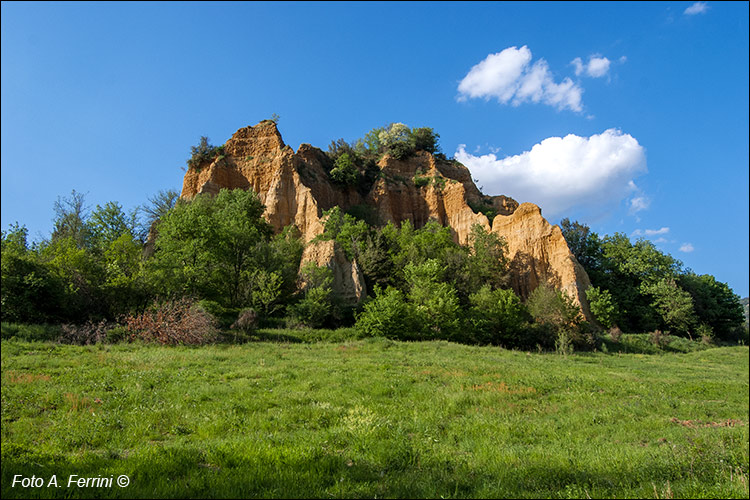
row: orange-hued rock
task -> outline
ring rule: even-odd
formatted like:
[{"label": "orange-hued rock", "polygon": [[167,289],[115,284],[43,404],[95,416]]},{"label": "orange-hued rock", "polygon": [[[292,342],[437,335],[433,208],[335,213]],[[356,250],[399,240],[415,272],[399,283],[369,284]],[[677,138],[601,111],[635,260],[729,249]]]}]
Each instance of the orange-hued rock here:
[{"label": "orange-hued rock", "polygon": [[366,297],[367,291],[364,276],[355,260],[349,261],[335,240],[309,242],[303,252],[300,268],[311,262],[319,266],[331,269],[333,276],[333,288],[345,301],[357,303]]},{"label": "orange-hued rock", "polygon": [[477,214],[468,206],[468,200],[479,200],[481,194],[474,184],[467,168],[461,164],[445,161],[437,161],[433,155],[425,152],[419,152],[407,160],[398,160],[386,154],[378,164],[381,174],[367,197],[367,201],[376,207],[382,223],[390,221],[397,223],[408,220],[418,229],[432,219],[451,228],[455,238],[460,244],[467,244],[472,225],[479,224],[487,230],[491,229],[485,214]]},{"label": "orange-hued rock", "polygon": [[[296,153],[284,143],[274,121],[266,120],[256,125],[240,129],[224,144],[223,155],[187,171],[183,183],[182,198],[190,198],[200,193],[216,193],[222,188],[255,189],[265,206],[264,216],[277,231],[293,222],[300,230],[306,243],[323,232],[322,213],[338,205],[344,210],[360,205],[370,205],[382,223],[410,221],[417,229],[432,219],[451,228],[456,242],[466,245],[473,225],[477,224],[507,239],[514,288],[524,299],[542,282],[567,291],[590,317],[584,291],[589,285],[588,276],[570,252],[559,228],[548,223],[537,206],[527,203],[521,205],[507,196],[485,196],[477,188],[468,169],[458,162],[441,159],[423,150],[402,161],[386,154],[378,161],[378,177],[368,186],[344,187],[331,182],[328,172],[332,165],[326,154],[309,144],[301,144]],[[333,268],[339,286],[358,299],[364,295],[364,283],[356,263],[347,263],[343,253],[328,242],[308,246],[302,261],[312,261]],[[492,222],[482,213],[475,213],[477,207],[494,210],[498,214]]]},{"label": "orange-hued rock", "polygon": [[538,286],[545,283],[567,292],[575,302],[580,305],[584,316],[591,317],[584,291],[590,286],[588,275],[572,254],[559,226],[550,224],[542,217],[540,207],[531,203],[522,203],[511,215],[498,215],[493,219],[492,232],[504,238],[508,245],[508,257],[511,269],[511,283],[515,291],[522,297],[527,297]]}]

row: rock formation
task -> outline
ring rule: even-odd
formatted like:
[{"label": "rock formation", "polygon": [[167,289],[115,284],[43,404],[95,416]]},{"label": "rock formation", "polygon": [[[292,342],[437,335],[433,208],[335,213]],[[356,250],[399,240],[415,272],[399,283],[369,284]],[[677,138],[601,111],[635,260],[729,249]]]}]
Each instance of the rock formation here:
[{"label": "rock formation", "polygon": [[326,241],[312,241],[304,249],[301,261],[305,263],[312,262],[321,267],[328,267],[333,272],[333,289],[337,291],[342,298],[350,302],[359,302],[367,296],[367,290],[364,277],[356,261],[349,261],[334,239]]},{"label": "rock formation", "polygon": [[533,203],[522,203],[511,215],[497,215],[492,222],[492,232],[504,238],[508,245],[508,257],[510,264],[512,288],[522,297],[527,297],[540,284],[547,284],[565,291],[580,305],[585,316],[589,319],[590,315],[584,291],[591,286],[588,275],[570,251],[559,226],[549,224],[541,215],[541,209]]},{"label": "rock formation", "polygon": [[[551,226],[542,216],[539,207],[530,203],[519,204],[513,199],[503,196],[485,196],[476,187],[467,168],[458,162],[442,159],[423,151],[403,161],[386,154],[377,162],[378,174],[370,186],[344,187],[332,183],[328,174],[331,162],[321,150],[308,144],[301,144],[296,153],[284,143],[274,121],[266,120],[255,126],[240,129],[224,145],[223,154],[187,172],[183,181],[182,198],[190,198],[200,193],[216,193],[222,188],[254,189],[266,207],[264,215],[277,231],[293,222],[299,229],[307,243],[323,231],[322,212],[338,205],[344,210],[361,205],[370,205],[382,223],[409,221],[418,229],[431,219],[450,227],[457,242],[467,244],[472,225],[477,224],[507,240],[512,272],[512,286],[524,298],[542,282],[567,291],[589,317],[584,291],[590,285],[586,273],[571,253],[558,226]],[[312,261],[332,268],[340,290],[356,299],[365,296],[364,281],[355,262],[351,263],[331,243],[309,245],[302,262]],[[491,223],[478,207],[489,209],[498,214]]]}]

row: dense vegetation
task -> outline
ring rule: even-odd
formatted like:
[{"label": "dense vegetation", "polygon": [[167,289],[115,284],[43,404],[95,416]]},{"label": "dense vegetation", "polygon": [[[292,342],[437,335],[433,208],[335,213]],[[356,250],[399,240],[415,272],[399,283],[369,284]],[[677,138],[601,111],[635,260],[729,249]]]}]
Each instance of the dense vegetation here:
[{"label": "dense vegetation", "polygon": [[[206,329],[191,341],[219,338],[216,330],[249,332],[260,326],[354,327],[361,335],[407,340],[443,340],[524,348],[556,349],[561,352],[600,347],[602,330],[681,335],[705,340],[737,341],[746,338],[742,304],[726,284],[682,268],[682,264],[644,239],[633,243],[621,233],[601,238],[584,225],[564,219],[563,232],[575,256],[587,270],[594,286],[587,293],[596,322],[588,324],[566,293],[540,286],[524,302],[510,289],[504,241],[475,225],[468,246],[455,244],[450,229],[433,222],[416,229],[410,223],[379,225],[365,205],[343,212],[338,206],[325,213],[325,229],[319,240],[331,240],[361,268],[370,296],[361,304],[353,304],[337,294],[330,269],[309,265],[299,270],[303,246],[298,230],[291,226],[276,235],[262,216],[264,208],[253,191],[223,190],[216,196],[198,195],[191,201],[177,200],[177,192],[161,192],[128,215],[116,201],[89,210],[82,194],[75,192],[55,203],[54,230],[48,240],[29,244],[26,228],[15,224],[2,233],[2,320],[20,323],[67,323],[69,341],[86,343],[109,338],[171,339],[172,344],[187,341],[175,333],[146,331],[164,320]],[[351,145],[342,139],[332,142],[328,152],[330,178],[343,185],[360,184],[377,176],[376,160],[385,153],[403,159],[421,150],[439,155],[438,135],[431,128],[414,128],[396,123],[373,130]],[[203,137],[187,163],[192,169],[223,152]]]},{"label": "dense vegetation", "polygon": [[587,271],[593,286],[588,292],[592,310],[602,324],[606,326],[617,324],[622,330],[632,332],[665,329],[688,336],[695,335],[731,341],[741,340],[743,334],[744,313],[740,300],[725,283],[718,282],[712,275],[698,275],[691,270],[683,268],[681,262],[660,251],[650,241],[642,239],[634,243],[625,235],[619,233],[601,238],[586,225],[563,218],[561,227],[572,252]]}]

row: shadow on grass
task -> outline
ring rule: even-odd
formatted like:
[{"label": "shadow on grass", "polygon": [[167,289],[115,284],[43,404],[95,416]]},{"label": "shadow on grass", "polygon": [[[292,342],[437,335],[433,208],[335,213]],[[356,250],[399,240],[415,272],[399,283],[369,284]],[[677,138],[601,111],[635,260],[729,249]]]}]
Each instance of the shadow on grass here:
[{"label": "shadow on grass", "polygon": [[[532,498],[555,497],[582,498],[589,495],[611,496],[644,488],[646,494],[653,485],[690,477],[705,487],[715,481],[716,471],[710,467],[695,471],[689,463],[661,463],[657,458],[627,467],[599,467],[553,461],[545,464],[523,463],[491,471],[464,458],[449,459],[432,457],[406,443],[396,441],[379,445],[369,459],[352,457],[332,451],[280,448],[233,446],[210,448],[191,446],[164,447],[147,446],[128,456],[126,452],[89,452],[71,459],[63,456],[42,456],[28,452],[3,451],[2,470],[2,498],[346,498],[385,497],[408,498],[466,497]],[[112,486],[94,487],[67,486],[71,475],[80,478],[113,478]],[[44,486],[35,488],[13,487],[13,478],[17,476],[43,478]],[[117,477],[127,475],[128,487],[117,486]],[[46,487],[52,475],[56,476],[58,487]]]}]

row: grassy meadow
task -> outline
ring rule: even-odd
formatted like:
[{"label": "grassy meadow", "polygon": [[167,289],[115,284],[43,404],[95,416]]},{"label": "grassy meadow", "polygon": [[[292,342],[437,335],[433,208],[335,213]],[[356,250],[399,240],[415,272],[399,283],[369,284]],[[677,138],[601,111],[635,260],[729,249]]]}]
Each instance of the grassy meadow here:
[{"label": "grassy meadow", "polygon": [[[567,356],[438,342],[406,343],[381,339],[293,342],[280,336],[273,340],[194,347],[166,347],[136,343],[84,346],[7,339],[2,342],[2,497],[197,497],[433,497],[537,497],[748,498],[748,347],[720,347],[684,353],[578,353]],[[83,478],[129,476],[128,487],[66,487],[71,473]],[[43,478],[46,483],[54,473],[60,487],[24,488],[13,482],[15,476]]]}]

